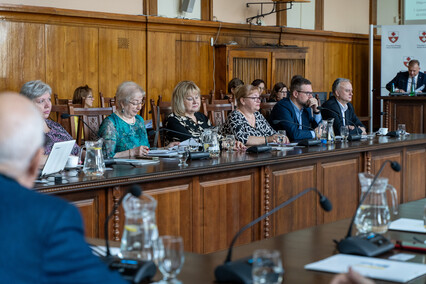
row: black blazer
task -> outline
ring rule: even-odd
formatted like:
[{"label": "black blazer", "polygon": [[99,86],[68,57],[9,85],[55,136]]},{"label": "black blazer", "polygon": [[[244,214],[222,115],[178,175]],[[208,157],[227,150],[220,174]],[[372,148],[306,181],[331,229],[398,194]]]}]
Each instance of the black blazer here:
[{"label": "black blazer", "polygon": [[[408,81],[409,75],[408,71],[404,71],[406,72],[400,72],[386,85],[386,89],[389,91],[393,90],[392,89],[392,84],[394,84],[395,88],[405,90],[406,92],[410,92],[410,90],[406,90],[407,88]],[[426,77],[425,73],[419,71],[416,86],[416,91],[424,91],[426,82]]]},{"label": "black blazer", "polygon": [[[333,126],[335,135],[340,135],[340,127],[343,126],[343,118],[341,114],[341,110],[336,97],[333,96],[321,106],[328,109],[322,109],[321,112],[324,121],[328,119],[334,118],[334,122]],[[356,125],[355,129],[350,131],[350,134],[361,134],[362,131],[357,129],[357,127],[365,127],[358,118],[355,113],[352,103],[347,103],[348,108],[345,112],[346,121],[345,125]]]}]

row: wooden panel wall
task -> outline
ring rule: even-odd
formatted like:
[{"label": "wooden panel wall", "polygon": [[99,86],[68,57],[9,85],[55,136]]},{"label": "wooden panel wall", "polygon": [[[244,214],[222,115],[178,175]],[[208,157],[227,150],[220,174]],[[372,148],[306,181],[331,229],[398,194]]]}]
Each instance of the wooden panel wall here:
[{"label": "wooden panel wall", "polygon": [[[161,93],[165,100],[169,100],[175,85],[181,80],[193,80],[198,84],[203,94],[207,94],[213,87],[213,49],[210,45],[211,38],[215,39],[218,34],[216,44],[223,44],[232,40],[243,46],[258,46],[266,43],[295,45],[308,47],[306,70],[306,77],[311,80],[315,91],[330,91],[332,81],[338,77],[345,77],[353,80],[355,92],[354,103],[357,114],[366,115],[368,104],[368,95],[366,75],[368,68],[368,38],[364,35],[302,30],[297,29],[273,27],[262,27],[205,21],[186,20],[86,12],[38,7],[0,6],[0,15],[3,19],[0,28],[3,39],[0,43],[0,55],[2,59],[0,89],[18,91],[25,81],[37,79],[45,80],[61,98],[71,98],[74,89],[79,85],[88,84],[93,88],[96,98],[100,90],[107,96],[113,96],[118,84],[125,80],[134,80],[147,90],[147,101],[151,98],[156,99]],[[379,64],[380,57],[375,60]]]}]

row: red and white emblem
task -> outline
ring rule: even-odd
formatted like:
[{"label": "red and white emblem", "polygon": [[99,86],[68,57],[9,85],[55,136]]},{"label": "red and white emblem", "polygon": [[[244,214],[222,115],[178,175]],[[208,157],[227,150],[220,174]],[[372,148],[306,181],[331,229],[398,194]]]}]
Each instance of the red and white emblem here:
[{"label": "red and white emblem", "polygon": [[404,66],[408,68],[408,63],[413,59],[415,59],[411,56],[404,56],[403,58],[403,62]]},{"label": "red and white emblem", "polygon": [[388,37],[390,42],[394,43],[398,40],[399,36],[399,32],[391,31],[392,32],[388,32]]},{"label": "red and white emblem", "polygon": [[421,42],[426,43],[426,31],[420,31],[419,34],[419,38]]}]

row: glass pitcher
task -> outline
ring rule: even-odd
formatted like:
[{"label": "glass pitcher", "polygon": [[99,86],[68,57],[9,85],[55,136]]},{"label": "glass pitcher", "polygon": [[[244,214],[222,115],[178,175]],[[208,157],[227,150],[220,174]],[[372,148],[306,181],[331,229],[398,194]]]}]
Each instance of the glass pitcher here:
[{"label": "glass pitcher", "polygon": [[327,141],[333,143],[335,140],[335,135],[333,126],[334,122],[334,118],[332,118],[327,120]]},{"label": "glass pitcher", "polygon": [[142,194],[138,199],[129,193],[123,198],[123,206],[125,213],[125,224],[121,241],[119,257],[124,258],[147,260],[153,260],[154,252],[154,245],[158,238],[158,230],[156,222],[155,212],[157,205],[157,201],[152,197],[146,194]]},{"label": "glass pitcher", "polygon": [[[397,214],[397,206],[398,206],[396,189],[392,186],[388,184],[388,178],[379,177],[376,180],[371,190],[357,211],[355,221],[356,227],[359,233],[367,233],[371,232],[383,234],[383,233],[387,232],[391,218],[387,198],[386,192],[389,191],[392,198],[392,206],[393,214]],[[366,173],[359,173],[359,179],[363,197],[370,186],[374,177],[374,175]]]},{"label": "glass pitcher", "polygon": [[99,139],[98,141],[86,141],[84,147],[82,147],[86,149],[86,154],[83,168],[83,172],[87,175],[92,176],[102,176],[105,171],[105,165],[102,150],[103,139]]},{"label": "glass pitcher", "polygon": [[208,151],[210,155],[210,157],[218,157],[220,153],[220,149],[218,139],[218,133],[217,129],[209,128],[210,129],[205,129],[201,134],[200,139],[206,152]]}]

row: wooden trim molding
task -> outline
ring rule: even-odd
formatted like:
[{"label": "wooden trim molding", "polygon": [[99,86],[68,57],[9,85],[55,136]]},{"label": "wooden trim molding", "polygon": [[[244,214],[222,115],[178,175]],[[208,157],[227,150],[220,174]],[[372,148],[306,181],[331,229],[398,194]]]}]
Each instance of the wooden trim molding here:
[{"label": "wooden trim molding", "polygon": [[[287,24],[287,10],[276,13],[276,25],[281,27],[285,27]],[[287,4],[288,3],[281,3],[277,2],[276,4],[277,6],[277,10],[283,9],[286,8]]]},{"label": "wooden trim molding", "polygon": [[324,30],[324,0],[316,0],[315,5],[315,30]]},{"label": "wooden trim molding", "polygon": [[158,10],[157,1],[159,0],[143,0],[143,13],[146,15],[156,15],[158,14]]},{"label": "wooden trim molding", "polygon": [[213,0],[201,0],[201,20],[210,21],[214,20],[213,19]]}]

